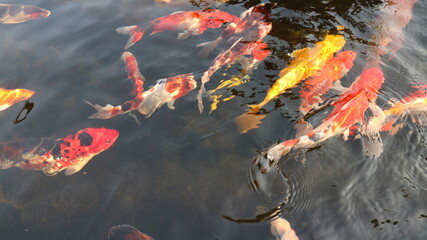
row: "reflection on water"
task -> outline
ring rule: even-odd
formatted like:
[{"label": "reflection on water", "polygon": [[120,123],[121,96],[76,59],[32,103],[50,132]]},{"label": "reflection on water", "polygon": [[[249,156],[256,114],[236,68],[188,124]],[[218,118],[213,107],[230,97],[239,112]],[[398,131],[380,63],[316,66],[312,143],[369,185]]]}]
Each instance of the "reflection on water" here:
[{"label": "reflection on water", "polygon": [[[319,147],[305,153],[305,164],[294,160],[303,158],[295,153],[280,164],[280,168],[265,174],[248,171],[251,158],[260,150],[295,136],[294,123],[299,117],[299,86],[284,93],[265,106],[261,113],[266,114],[261,127],[241,136],[232,119],[245,112],[248,104],[260,103],[280,72],[292,60],[289,54],[295,50],[313,46],[328,34],[341,34],[347,42],[342,49],[358,53],[353,68],[340,81],[347,88],[362,71],[379,17],[384,11],[385,1],[278,1],[271,15],[272,29],[265,39],[272,53],[250,76],[250,81],[221,90],[233,99],[221,103],[215,111],[199,115],[195,90],[175,103],[175,111],[160,107],[149,119],[137,116],[142,125],[137,125],[132,117],[123,115],[107,120],[87,118],[94,112],[84,101],[117,105],[126,101],[132,89],[120,59],[127,37],[113,31],[117,27],[144,23],[177,11],[201,10],[208,3],[215,8],[236,15],[262,2],[257,0],[231,1],[221,4],[210,4],[223,1],[192,1],[188,4],[157,7],[152,0],[55,1],[35,0],[28,3],[52,11],[48,18],[11,25],[0,25],[0,81],[5,89],[25,88],[37,92],[30,100],[36,105],[26,119],[18,124],[12,124],[25,103],[20,102],[0,112],[1,142],[44,137],[54,138],[86,128],[109,128],[119,130],[120,136],[111,148],[91,161],[79,172],[71,176],[60,175],[48,177],[39,172],[10,169],[0,171],[0,239],[105,239],[111,227],[119,225],[131,225],[157,239],[275,239],[270,230],[270,222],[281,218],[287,220],[300,239],[380,239],[426,239],[427,156],[424,132],[408,119],[395,136],[381,133],[385,152],[374,161],[365,156],[362,140],[357,138],[347,141],[337,138],[330,139]],[[146,80],[147,89],[159,79],[190,72],[203,73],[226,43],[222,42],[207,58],[198,58],[196,45],[216,39],[222,29],[209,29],[203,35],[191,36],[184,41],[177,40],[174,31],[155,34],[131,48]],[[403,31],[406,40],[391,60],[384,58],[381,66],[385,79],[376,103],[383,109],[389,109],[388,99],[402,99],[414,91],[412,86],[425,84],[427,47],[425,43],[426,3],[420,0],[415,3],[412,18]],[[241,67],[237,64],[218,70],[206,85],[207,89],[215,89],[223,79],[229,79],[240,74]],[[308,119],[315,125],[320,124],[333,108],[328,107]],[[240,224],[223,217],[233,220],[251,220]],[[201,74],[196,74],[195,79],[199,84]],[[346,28],[338,33],[337,25]],[[5,0],[6,5],[15,1]]]}]

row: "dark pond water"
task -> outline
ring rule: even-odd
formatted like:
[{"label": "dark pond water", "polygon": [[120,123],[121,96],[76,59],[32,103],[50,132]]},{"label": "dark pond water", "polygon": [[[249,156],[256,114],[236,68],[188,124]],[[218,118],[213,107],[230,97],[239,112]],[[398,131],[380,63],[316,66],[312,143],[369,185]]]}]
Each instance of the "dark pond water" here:
[{"label": "dark pond water", "polygon": [[[289,63],[289,53],[322,40],[327,32],[336,33],[335,26],[344,25],[345,50],[354,50],[359,54],[355,66],[342,81],[346,87],[359,75],[364,63],[369,36],[373,30],[368,25],[381,11],[382,1],[371,0],[279,1],[272,15],[273,29],[266,39],[274,53],[251,74],[251,82],[228,90],[226,94],[238,94],[233,100],[220,104],[212,114],[198,114],[196,91],[176,101],[173,111],[164,106],[147,119],[137,113],[140,125],[130,116],[124,115],[107,120],[87,119],[95,111],[83,99],[103,105],[108,103],[117,105],[129,99],[128,94],[132,89],[120,57],[128,37],[114,32],[117,27],[142,23],[179,10],[198,10],[205,4],[191,4],[158,8],[149,0],[33,0],[24,2],[48,9],[53,13],[48,18],[15,25],[0,25],[0,80],[2,88],[27,88],[37,92],[30,100],[36,104],[26,120],[18,124],[12,123],[24,103],[19,103],[0,113],[1,142],[42,137],[59,138],[87,127],[104,127],[117,129],[121,135],[111,148],[95,157],[82,171],[70,176],[59,174],[50,178],[40,172],[9,169],[0,171],[0,239],[30,240],[94,240],[105,239],[110,227],[121,224],[132,225],[156,239],[273,239],[268,222],[239,224],[225,219],[223,215],[244,219],[253,219],[259,206],[270,209],[281,205],[281,216],[289,221],[301,239],[427,239],[427,169],[426,132],[419,129],[409,121],[396,136],[383,135],[385,151],[379,159],[373,160],[364,156],[361,140],[344,141],[339,137],[332,139],[306,154],[306,164],[290,159],[279,166],[285,176],[272,174],[257,193],[248,188],[248,171],[251,159],[261,150],[274,143],[295,137],[293,125],[298,115],[299,100],[292,90],[264,108],[268,114],[261,127],[241,136],[232,120],[246,110],[246,104],[261,100],[281,69]],[[140,70],[147,80],[148,87],[158,79],[190,72],[202,73],[220,50],[222,45],[209,58],[198,58],[196,44],[216,38],[221,29],[212,29],[200,36],[192,36],[184,41],[176,41],[176,32],[164,32],[145,39],[130,49],[139,61]],[[411,91],[411,85],[427,84],[427,46],[426,41],[427,1],[419,0],[415,5],[412,19],[405,29],[406,40],[396,57],[382,66],[386,79],[377,103],[383,108],[390,98],[400,98]],[[241,0],[221,4],[218,8],[236,15],[261,2]],[[216,87],[219,81],[237,74],[239,69],[237,65],[218,71],[207,85],[208,90]],[[5,0],[1,3],[17,3]]]}]

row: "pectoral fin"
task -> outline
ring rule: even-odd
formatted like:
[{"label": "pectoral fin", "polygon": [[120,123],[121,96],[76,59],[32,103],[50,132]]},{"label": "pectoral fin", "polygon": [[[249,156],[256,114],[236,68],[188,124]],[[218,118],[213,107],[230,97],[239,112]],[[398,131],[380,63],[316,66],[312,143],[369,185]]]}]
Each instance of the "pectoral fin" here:
[{"label": "pectoral fin", "polygon": [[65,172],[65,175],[71,175],[81,170],[94,156],[95,155],[88,155],[90,156],[80,158],[80,161],[76,164],[67,168]]},{"label": "pectoral fin", "polygon": [[174,100],[170,100],[172,101],[168,101],[167,104],[168,108],[172,110],[174,110],[175,109],[174,104]]}]

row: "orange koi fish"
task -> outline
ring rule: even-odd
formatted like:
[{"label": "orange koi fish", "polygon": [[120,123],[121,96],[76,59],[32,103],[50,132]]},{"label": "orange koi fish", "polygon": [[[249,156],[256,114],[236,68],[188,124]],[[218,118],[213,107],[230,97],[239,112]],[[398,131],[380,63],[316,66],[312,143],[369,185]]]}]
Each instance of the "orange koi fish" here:
[{"label": "orange koi fish", "polygon": [[226,28],[222,32],[218,38],[212,41],[203,43],[197,45],[197,47],[202,47],[202,48],[197,55],[201,57],[205,57],[209,55],[218,45],[222,40],[230,38],[231,36],[240,34],[245,31],[249,30],[253,26],[261,22],[265,22],[269,20],[272,8],[277,4],[273,3],[262,3],[250,8],[242,13],[239,18],[239,21],[228,24]]},{"label": "orange koi fish", "polygon": [[103,128],[87,128],[78,131],[77,133],[55,140],[46,138],[25,140],[4,143],[0,144],[0,169],[6,169],[16,167],[27,170],[38,170],[42,171],[48,176],[52,176],[64,170],[66,175],[71,175],[81,170],[93,157],[111,147],[117,138],[119,134],[116,130]]},{"label": "orange koi fish", "polygon": [[411,19],[413,7],[417,0],[387,0],[385,4],[380,16],[373,22],[375,32],[370,39],[376,46],[372,47],[368,50],[368,62],[375,64],[380,64],[380,56],[389,54],[389,59],[391,59],[396,52],[401,48],[405,39],[404,29]]},{"label": "orange koi fish", "polygon": [[153,238],[139,231],[139,230],[132,226],[128,225],[118,225],[120,226],[115,226],[111,228],[108,234],[108,240],[153,240]]},{"label": "orange koi fish", "polygon": [[[206,91],[204,85],[209,81],[211,76],[219,69],[226,64],[229,65],[233,63],[239,59],[243,60],[244,66],[243,67],[246,74],[249,74],[252,70],[256,68],[258,64],[266,58],[271,52],[267,49],[268,45],[261,40],[271,31],[271,23],[260,22],[238,36],[229,39],[225,50],[222,51],[212,62],[210,67],[203,75],[201,79],[201,87],[197,97],[199,110],[202,114],[203,110],[202,94]],[[245,55],[250,55],[250,59],[242,57]]]},{"label": "orange koi fish", "polygon": [[166,103],[170,109],[174,109],[173,105],[175,100],[185,95],[190,91],[196,88],[197,84],[192,74],[185,74],[158,80],[155,86],[144,92],[143,85],[145,80],[139,70],[137,61],[133,55],[129,52],[123,52],[122,59],[125,63],[128,74],[128,78],[132,80],[135,88],[130,95],[136,95],[133,99],[118,106],[113,106],[109,104],[103,107],[99,105],[91,103],[87,101],[86,102],[97,110],[97,112],[88,118],[107,119],[130,112],[130,111],[137,110],[147,118],[151,116],[157,108],[159,108]]},{"label": "orange koi fish", "polygon": [[398,120],[402,119],[406,119],[407,116],[411,116],[414,123],[418,126],[427,126],[427,84],[423,85],[414,87],[420,89],[412,93],[408,96],[401,100],[392,104],[392,105],[388,110],[384,111],[385,119],[381,131],[387,131],[391,134],[396,134],[399,129],[403,127],[403,123],[397,123]]},{"label": "orange koi fish", "polygon": [[[384,81],[384,77],[382,71],[378,68],[370,68],[363,71],[361,75],[356,79],[347,91],[345,91],[337,101],[333,103],[334,108],[325,120],[316,128],[307,134],[295,139],[285,141],[268,149],[253,162],[263,173],[268,172],[272,167],[277,165],[281,157],[288,154],[293,149],[306,149],[315,147],[320,143],[332,137],[343,134],[346,140],[353,125],[360,124],[364,124],[365,113],[368,108],[372,111],[374,117],[381,119],[382,111],[375,103],[380,89]],[[379,136],[380,126],[371,122],[363,128],[363,134],[370,140],[369,144],[365,145],[367,147],[366,151],[370,157],[378,157],[382,150],[382,143]]]},{"label": "orange koi fish", "polygon": [[271,224],[271,232],[272,234],[275,238],[275,240],[299,240],[299,239],[295,232],[291,227],[289,222],[283,218],[279,217],[271,221],[270,226]]},{"label": "orange koi fish", "polygon": [[119,34],[126,34],[130,35],[130,38],[125,46],[126,50],[140,40],[145,34],[150,33],[150,35],[166,31],[185,31],[177,35],[179,40],[185,39],[191,35],[198,35],[211,28],[218,28],[226,23],[238,21],[238,17],[223,11],[215,9],[204,9],[206,10],[190,11],[181,11],[173,13],[167,16],[161,17],[149,22],[148,24],[126,26],[115,29]]},{"label": "orange koi fish", "polygon": [[26,100],[30,98],[35,92],[30,90],[24,89],[13,89],[11,90],[0,88],[0,111],[4,110],[18,102]]},{"label": "orange koi fish", "polygon": [[0,4],[0,23],[7,24],[14,24],[26,22],[32,20],[44,18],[48,17],[50,15],[50,11],[45,9],[30,5],[14,4]]},{"label": "orange koi fish", "polygon": [[356,57],[356,53],[353,51],[344,51],[337,53],[337,56],[329,60],[319,72],[316,76],[310,78],[305,81],[303,87],[300,92],[300,96],[302,100],[301,105],[299,109],[302,115],[307,114],[310,110],[318,108],[320,103],[324,102],[325,100],[322,96],[328,92],[332,88],[334,83],[337,83],[342,77],[346,75],[349,70],[353,67],[353,63]]}]

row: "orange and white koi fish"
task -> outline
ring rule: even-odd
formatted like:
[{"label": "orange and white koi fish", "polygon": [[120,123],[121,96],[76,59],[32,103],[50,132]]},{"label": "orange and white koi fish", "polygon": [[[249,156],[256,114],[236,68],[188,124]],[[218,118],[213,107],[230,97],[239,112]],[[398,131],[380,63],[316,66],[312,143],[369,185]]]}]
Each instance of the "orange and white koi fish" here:
[{"label": "orange and white koi fish", "polygon": [[30,90],[24,89],[11,89],[11,90],[0,88],[0,111],[4,110],[18,102],[26,100],[30,98],[35,92]]},{"label": "orange and white koi fish", "polygon": [[399,129],[403,127],[403,123],[398,123],[398,120],[405,119],[409,116],[411,117],[416,126],[427,126],[427,84],[423,85],[414,87],[419,89],[408,96],[399,101],[393,103],[389,109],[384,111],[385,119],[384,123],[382,125],[381,131],[388,131],[391,135],[396,134]]},{"label": "orange and white koi fish", "polygon": [[238,17],[223,11],[215,9],[204,9],[206,10],[190,11],[181,11],[173,13],[167,16],[161,17],[149,22],[148,24],[126,26],[115,29],[119,34],[126,34],[130,35],[130,38],[125,46],[126,50],[140,40],[144,35],[149,33],[151,35],[161,32],[168,31],[184,31],[178,34],[178,39],[185,39],[191,35],[199,35],[211,28],[218,28],[226,23],[238,21]]},{"label": "orange and white koi fish", "polygon": [[0,4],[0,23],[7,24],[14,24],[26,22],[32,20],[44,18],[48,17],[50,15],[50,11],[45,9],[30,5],[14,4]]},{"label": "orange and white koi fish", "polygon": [[139,231],[139,230],[132,226],[128,225],[118,225],[120,226],[115,226],[111,228],[108,234],[108,240],[154,240],[153,238]]},{"label": "orange and white koi fish", "polygon": [[374,32],[369,40],[376,45],[368,49],[368,61],[372,64],[380,64],[380,56],[385,55],[389,55],[390,60],[396,52],[402,47],[405,40],[405,35],[403,30],[410,21],[412,17],[412,10],[417,0],[386,0],[380,16],[373,21]]},{"label": "orange and white koi fish", "polygon": [[[225,50],[221,51],[217,57],[212,62],[210,67],[203,75],[201,79],[201,87],[198,96],[198,106],[201,113],[203,112],[203,107],[202,96],[205,92],[205,85],[213,74],[224,65],[230,65],[239,59],[242,60],[244,70],[246,74],[250,74],[254,68],[270,54],[270,50],[267,49],[268,45],[261,40],[271,31],[271,23],[264,23],[264,22],[255,25],[240,35],[229,39]],[[249,59],[244,57],[244,55],[250,55]]]},{"label": "orange and white koi fish", "polygon": [[310,78],[305,81],[302,88],[300,92],[300,96],[302,100],[299,110],[302,115],[307,114],[310,110],[318,108],[320,103],[325,101],[323,95],[327,93],[342,77],[346,75],[349,70],[353,67],[353,63],[356,57],[356,53],[353,51],[345,51],[337,53],[336,57],[329,60],[323,67],[316,76]]},{"label": "orange and white koi fish", "polygon": [[51,176],[55,175],[65,169],[65,175],[70,175],[79,171],[95,156],[112,146],[119,134],[116,130],[103,128],[87,128],[78,131],[77,133],[56,140],[45,138],[24,140],[4,143],[0,144],[0,169],[7,169],[13,167],[18,167],[25,170],[38,170],[43,171],[46,175]]},{"label": "orange and white koi fish", "polygon": [[197,45],[197,47],[202,47],[202,48],[197,55],[201,57],[205,57],[209,55],[218,45],[222,40],[227,39],[234,35],[238,35],[245,31],[249,30],[253,26],[261,22],[265,22],[269,20],[272,8],[277,4],[273,3],[262,3],[250,8],[242,13],[239,18],[239,21],[228,24],[227,27],[223,30],[218,38],[212,41],[202,43]]},{"label": "orange and white koi fish", "polygon": [[271,232],[272,234],[275,238],[275,240],[299,240],[299,239],[295,232],[291,227],[289,222],[283,218],[279,217],[271,221]]},{"label": "orange and white koi fish", "polygon": [[261,155],[255,159],[254,164],[264,173],[268,172],[272,167],[277,165],[281,157],[288,154],[293,149],[306,149],[315,147],[320,143],[332,137],[343,134],[345,140],[347,139],[351,129],[355,124],[363,124],[362,133],[369,141],[365,145],[368,156],[376,158],[382,151],[382,144],[379,134],[381,126],[376,124],[377,121],[364,124],[365,113],[368,108],[372,111],[373,115],[379,119],[378,122],[383,122],[384,118],[382,110],[375,104],[379,91],[384,81],[384,77],[382,71],[378,68],[370,68],[363,71],[359,77],[355,80],[348,90],[343,93],[337,101],[333,103],[334,108],[325,120],[316,128],[307,134],[295,139],[285,141],[268,149]]},{"label": "orange and white koi fish", "polygon": [[91,103],[87,101],[86,102],[97,110],[97,112],[88,118],[107,119],[130,112],[130,111],[137,110],[147,118],[151,116],[157,108],[159,108],[166,103],[170,109],[174,109],[173,105],[175,100],[185,95],[190,91],[196,88],[197,84],[192,74],[185,74],[158,80],[155,86],[144,92],[143,85],[145,80],[139,70],[137,61],[133,55],[129,52],[123,52],[122,59],[125,63],[128,74],[128,78],[132,80],[135,88],[130,95],[136,95],[133,99],[118,106],[113,106],[109,104],[103,107],[99,105]]}]

